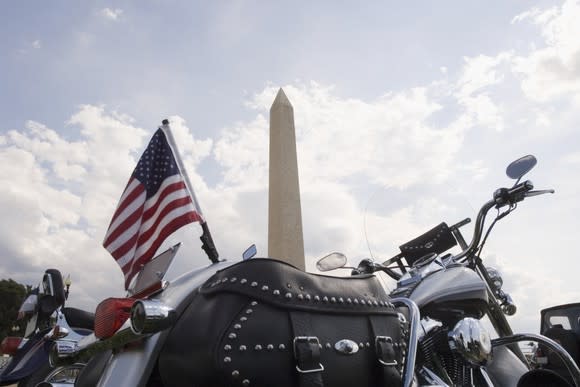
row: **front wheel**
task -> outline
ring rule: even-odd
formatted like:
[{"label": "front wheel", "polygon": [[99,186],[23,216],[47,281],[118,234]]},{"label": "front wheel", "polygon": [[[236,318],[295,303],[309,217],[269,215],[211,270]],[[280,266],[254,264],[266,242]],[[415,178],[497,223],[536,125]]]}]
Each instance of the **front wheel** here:
[{"label": "front wheel", "polygon": [[69,384],[73,386],[78,375],[85,365],[79,363],[71,365],[54,368],[47,363],[34,373],[28,377],[22,380],[18,383],[18,387],[34,387],[42,382],[64,384]]}]

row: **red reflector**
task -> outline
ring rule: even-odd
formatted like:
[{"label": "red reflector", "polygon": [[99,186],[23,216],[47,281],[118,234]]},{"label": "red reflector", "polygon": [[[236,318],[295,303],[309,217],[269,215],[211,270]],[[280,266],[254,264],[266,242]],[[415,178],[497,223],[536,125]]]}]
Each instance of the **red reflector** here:
[{"label": "red reflector", "polygon": [[0,352],[3,354],[10,355],[14,355],[16,352],[23,338],[19,337],[5,337],[2,341],[0,345]]},{"label": "red reflector", "polygon": [[117,330],[121,327],[130,316],[130,311],[135,299],[131,298],[108,298],[103,301],[96,307],[95,318],[94,333],[97,338],[104,339],[113,336]]}]

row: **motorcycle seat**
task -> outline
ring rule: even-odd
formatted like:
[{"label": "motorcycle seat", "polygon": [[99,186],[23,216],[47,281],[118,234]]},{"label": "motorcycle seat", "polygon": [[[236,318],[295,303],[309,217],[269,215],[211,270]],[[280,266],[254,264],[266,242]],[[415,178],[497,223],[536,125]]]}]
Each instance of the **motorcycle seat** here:
[{"label": "motorcycle seat", "polygon": [[89,312],[79,309],[70,307],[66,307],[62,310],[69,325],[73,328],[80,328],[89,330],[94,331],[94,321],[95,317],[94,313]]}]

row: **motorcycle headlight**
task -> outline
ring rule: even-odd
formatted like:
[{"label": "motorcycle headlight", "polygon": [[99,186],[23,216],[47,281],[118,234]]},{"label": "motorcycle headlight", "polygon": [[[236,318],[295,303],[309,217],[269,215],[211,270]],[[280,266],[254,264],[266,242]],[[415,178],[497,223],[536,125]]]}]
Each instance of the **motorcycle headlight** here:
[{"label": "motorcycle headlight", "polygon": [[496,269],[492,267],[487,267],[486,269],[491,281],[491,284],[496,291],[501,289],[503,285],[503,279],[500,272]]},{"label": "motorcycle headlight", "polygon": [[490,335],[479,320],[472,318],[464,318],[457,323],[452,331],[448,333],[449,343],[451,349],[462,355],[464,359],[473,364],[478,365],[482,365],[491,359],[492,348]]}]

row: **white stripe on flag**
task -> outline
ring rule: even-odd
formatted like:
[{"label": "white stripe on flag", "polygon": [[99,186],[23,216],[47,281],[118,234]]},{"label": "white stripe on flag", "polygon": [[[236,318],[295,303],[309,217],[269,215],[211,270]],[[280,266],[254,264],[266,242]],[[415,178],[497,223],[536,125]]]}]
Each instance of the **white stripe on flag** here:
[{"label": "white stripe on flag", "polygon": [[154,206],[159,199],[163,192],[165,188],[174,183],[183,182],[182,176],[178,174],[167,177],[165,180],[164,180],[157,191],[155,195],[151,196],[146,202],[144,207],[144,211],[146,211],[150,208]]},{"label": "white stripe on flag", "polygon": [[191,211],[191,205],[179,207],[171,211],[164,216],[153,234],[143,243],[137,247],[135,254],[137,260],[149,249],[158,237],[160,233],[167,224],[177,218]]},{"label": "white stripe on flag", "polygon": [[[129,216],[133,214],[135,210],[142,206],[145,201],[146,196],[146,192],[144,191],[136,198],[120,213],[114,219],[110,226],[104,239],[106,241],[112,233],[114,233],[121,223],[126,220]],[[119,208],[126,204],[124,203],[127,196],[140,186],[141,184],[137,179],[133,179],[131,183],[123,194],[123,197],[119,203],[118,208]]]},{"label": "white stripe on flag", "polygon": [[[189,194],[184,189],[180,189],[182,190],[175,191],[163,198],[158,207],[154,215],[144,222],[141,229],[141,233],[145,233],[157,220],[158,217],[165,208],[174,201],[177,200],[189,197]],[[154,206],[154,203],[150,203],[150,200],[147,200],[145,206],[150,208]],[[195,211],[191,202],[187,204],[191,207],[190,210]]]},{"label": "white stripe on flag", "polygon": [[[111,241],[108,245],[104,246],[111,254],[125,243],[131,239],[139,230],[141,226],[141,222],[142,218],[140,216],[131,226],[127,228],[115,239]],[[142,206],[145,201],[145,191],[135,200],[135,204],[138,204],[139,207]]]}]

